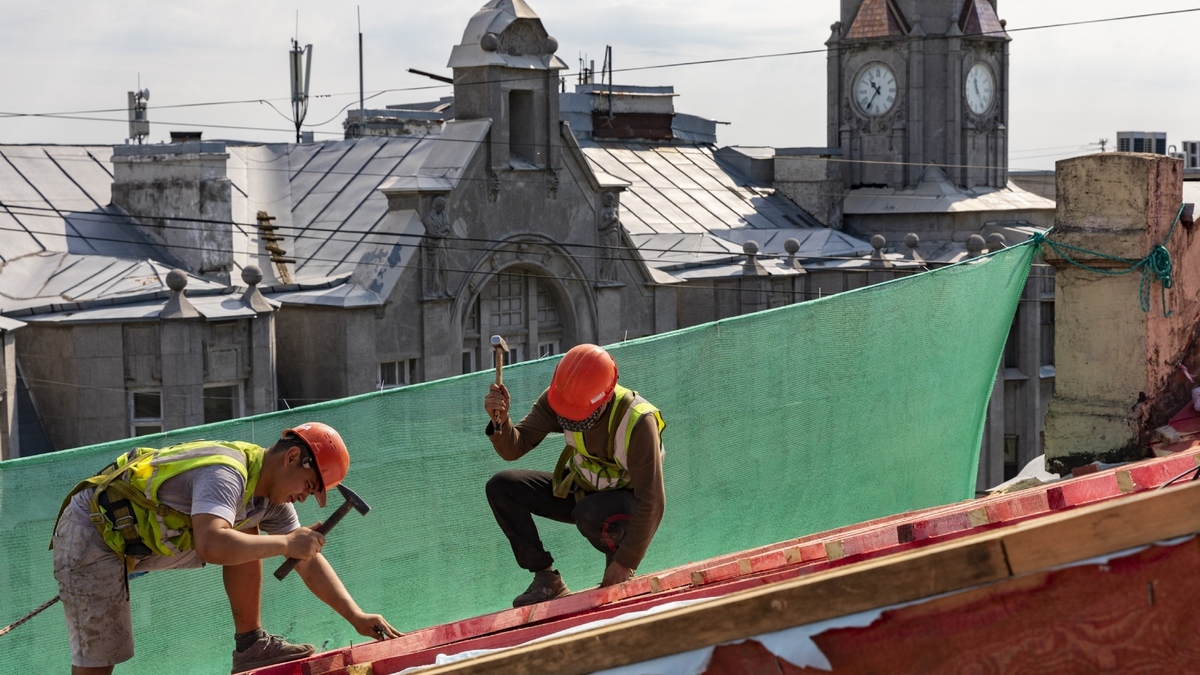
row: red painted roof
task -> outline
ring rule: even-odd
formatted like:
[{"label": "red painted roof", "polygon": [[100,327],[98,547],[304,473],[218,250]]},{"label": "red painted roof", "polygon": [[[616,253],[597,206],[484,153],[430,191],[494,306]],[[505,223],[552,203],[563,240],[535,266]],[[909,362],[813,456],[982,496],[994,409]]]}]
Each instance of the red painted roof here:
[{"label": "red painted roof", "polygon": [[986,35],[990,37],[1008,37],[991,3],[987,0],[966,0],[959,21],[959,27],[964,35]]}]

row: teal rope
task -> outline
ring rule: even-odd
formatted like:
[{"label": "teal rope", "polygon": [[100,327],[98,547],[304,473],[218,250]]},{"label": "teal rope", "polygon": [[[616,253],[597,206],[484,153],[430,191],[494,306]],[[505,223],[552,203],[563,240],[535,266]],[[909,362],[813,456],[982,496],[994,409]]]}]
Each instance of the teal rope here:
[{"label": "teal rope", "polygon": [[[1046,244],[1062,258],[1080,268],[1098,274],[1117,276],[1140,270],[1141,278],[1139,289],[1139,298],[1141,309],[1145,312],[1150,312],[1151,300],[1150,294],[1154,285],[1159,283],[1164,317],[1171,317],[1174,311],[1167,309],[1165,290],[1173,287],[1173,263],[1169,252],[1165,246],[1170,240],[1181,218],[1184,208],[1182,204],[1162,246],[1155,246],[1148,255],[1140,260],[1127,259],[1050,240],[1040,233],[1033,237],[1035,245]],[[1127,265],[1127,269],[1119,270],[1108,270],[1091,267],[1072,258],[1066,251],[1077,252]]]}]

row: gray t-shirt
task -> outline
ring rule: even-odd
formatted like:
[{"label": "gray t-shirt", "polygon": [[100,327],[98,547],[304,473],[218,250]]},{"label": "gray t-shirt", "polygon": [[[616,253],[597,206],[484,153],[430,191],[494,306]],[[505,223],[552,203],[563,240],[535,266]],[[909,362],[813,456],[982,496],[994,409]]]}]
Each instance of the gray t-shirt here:
[{"label": "gray t-shirt", "polygon": [[[245,482],[240,473],[231,467],[223,465],[214,465],[186,471],[165,481],[159,489],[158,498],[164,504],[188,515],[209,514],[219,517],[242,529],[252,529],[256,525],[269,534],[286,534],[300,527],[300,522],[292,504],[274,505],[263,497],[252,497],[247,508],[241,507]],[[153,556],[137,563],[137,571],[199,567],[204,565],[194,549],[175,556]],[[93,487],[74,495],[70,507],[64,515],[90,523],[88,516]]]}]

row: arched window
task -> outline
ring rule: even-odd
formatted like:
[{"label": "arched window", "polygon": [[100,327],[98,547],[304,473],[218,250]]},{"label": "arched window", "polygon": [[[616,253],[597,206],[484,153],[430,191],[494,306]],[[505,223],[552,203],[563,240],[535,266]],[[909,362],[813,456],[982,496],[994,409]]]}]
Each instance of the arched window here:
[{"label": "arched window", "polygon": [[474,301],[464,320],[463,333],[464,340],[462,368],[464,373],[491,367],[490,336],[498,334],[504,338],[510,348],[505,363],[513,363],[561,353],[564,339],[563,316],[554,295],[549,289],[549,281],[525,270],[515,269],[495,275]]}]

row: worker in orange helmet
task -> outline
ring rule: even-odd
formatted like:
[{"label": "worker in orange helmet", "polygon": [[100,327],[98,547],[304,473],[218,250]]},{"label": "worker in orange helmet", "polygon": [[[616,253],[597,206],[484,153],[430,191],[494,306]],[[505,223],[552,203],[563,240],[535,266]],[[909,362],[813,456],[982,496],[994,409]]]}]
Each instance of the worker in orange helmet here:
[{"label": "worker in orange helmet", "polygon": [[663,449],[660,436],[665,425],[659,410],[635,392],[618,385],[618,368],[612,356],[594,344],[581,344],[569,350],[558,363],[548,389],[540,396],[530,412],[514,426],[509,418],[510,396],[504,385],[492,384],[483,404],[491,420],[486,431],[497,453],[506,460],[515,461],[533,448],[549,433],[562,432],[566,445],[553,472],[508,470],[497,473],[487,482],[486,495],[498,524],[510,542],[518,565],[535,574],[529,588],[513,600],[514,608],[548,600],[570,592],[541,541],[532,515],[575,525],[588,541],[607,557],[601,587],[630,580],[645,554],[663,516],[665,499],[662,469]]},{"label": "worker in orange helmet", "polygon": [[310,590],[364,635],[378,640],[400,635],[381,615],[364,613],[349,594],[321,552],[326,537],[313,529],[300,526],[293,504],[312,496],[324,508],[327,491],[339,485],[349,470],[349,453],[339,433],[328,425],[312,421],[286,430],[269,449],[238,441],[195,441],[160,449],[138,448],[123,454],[97,474],[79,483],[63,502],[52,541],[55,577],[58,581],[70,636],[73,675],[111,673],[115,665],[133,658],[133,641],[128,579],[131,573],[222,564],[224,585],[233,614],[235,638],[232,673],[311,656],[314,646],[290,643],[261,629],[262,559],[279,556],[301,560],[295,568]]}]

